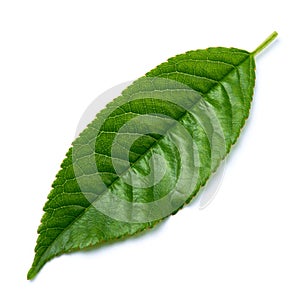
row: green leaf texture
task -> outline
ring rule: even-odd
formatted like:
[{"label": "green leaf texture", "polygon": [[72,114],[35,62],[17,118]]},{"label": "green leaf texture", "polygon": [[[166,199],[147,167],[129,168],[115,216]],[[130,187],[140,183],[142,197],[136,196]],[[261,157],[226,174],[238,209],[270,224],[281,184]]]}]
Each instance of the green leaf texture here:
[{"label": "green leaf texture", "polygon": [[122,95],[111,102],[102,110],[73,143],[66,156],[56,177],[44,208],[44,215],[38,230],[38,237],[33,264],[28,273],[28,279],[33,279],[47,261],[62,254],[136,234],[155,225],[168,216],[175,213],[193,198],[204,185],[235,143],[248,116],[253,93],[255,77],[255,65],[254,56],[258,51],[252,53],[234,48],[223,48],[219,47],[188,52],[169,59],[136,81],[123,91]]}]

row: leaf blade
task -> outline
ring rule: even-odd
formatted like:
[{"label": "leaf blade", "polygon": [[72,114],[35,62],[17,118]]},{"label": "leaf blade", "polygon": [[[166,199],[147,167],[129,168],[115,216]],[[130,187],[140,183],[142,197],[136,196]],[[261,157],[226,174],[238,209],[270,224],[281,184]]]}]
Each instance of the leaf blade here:
[{"label": "leaf blade", "polygon": [[[206,164],[210,164],[209,141],[205,133],[199,133],[198,142],[205,146],[207,153],[201,153],[203,160],[202,180],[197,185],[186,202],[192,199],[230,149],[237,139],[249,112],[254,86],[254,60],[252,55],[246,51],[233,48],[210,48],[206,50],[198,50],[177,56],[146,74],[146,78],[157,77],[172,79],[193,89],[189,96],[204,99],[220,120],[221,126],[225,133],[226,151],[214,162],[215,166],[212,171]],[[92,204],[101,192],[101,188],[95,188],[93,184],[97,179],[93,180],[92,176],[88,176],[84,184],[90,194],[87,201],[87,191],[82,192],[82,188],[77,182],[71,180],[79,176],[74,171],[74,160],[72,149],[70,149],[54,184],[44,208],[45,212],[39,231],[39,235],[34,263],[28,274],[28,279],[32,279],[47,261],[60,254],[80,248],[131,235],[157,224],[160,220],[142,223],[131,223],[118,221],[102,213]],[[122,125],[132,119],[128,114],[122,120],[122,113],[126,115],[128,109],[134,114],[133,107],[128,108],[125,103],[120,104],[117,99],[108,105],[106,111],[100,113],[97,117],[72,145],[81,147],[79,159],[91,157],[94,149],[90,147],[89,142],[100,123],[104,120],[103,129],[107,128],[108,132],[119,130]],[[113,183],[119,178],[109,157],[109,151],[104,153],[98,153],[98,166],[101,165],[101,170],[97,170],[101,175],[106,176],[106,184]],[[139,98],[144,99],[142,109],[148,108],[147,112],[161,112],[179,120],[180,110],[169,109],[170,103],[166,106],[157,102],[151,106],[152,99]],[[123,92],[123,96],[129,99],[138,93],[141,95],[145,93],[149,95],[149,88],[142,79],[138,80],[129,88]],[[101,142],[108,142],[108,150],[112,142],[108,137],[104,138],[100,137],[98,141],[99,151],[103,152],[105,148]],[[120,121],[119,127],[114,123],[109,124],[110,118],[105,125],[108,116]],[[181,123],[186,125],[192,123],[192,117],[190,116]],[[204,62],[196,65],[189,62],[197,59]],[[180,84],[176,88],[176,93],[184,89]],[[141,105],[137,105],[137,114],[141,113]],[[122,157],[119,157],[120,168],[125,167],[122,163]],[[58,216],[65,216],[66,212],[70,213],[68,217],[59,219]],[[137,159],[131,153],[130,163]],[[239,86],[232,87],[232,82],[239,82]],[[176,170],[176,160],[171,166]],[[192,127],[188,125],[190,132],[194,131]],[[135,146],[134,150],[144,152]],[[167,92],[164,97],[172,97]],[[149,148],[154,147],[149,140]],[[227,58],[225,62],[219,60]],[[127,193],[132,192],[129,187]],[[122,188],[127,188],[123,183]],[[183,60],[189,60],[188,64]],[[168,159],[172,161],[169,154]],[[207,65],[212,64],[213,68]],[[174,66],[179,69],[174,70]],[[48,234],[52,229],[52,234]],[[154,91],[150,91],[154,95]]]}]

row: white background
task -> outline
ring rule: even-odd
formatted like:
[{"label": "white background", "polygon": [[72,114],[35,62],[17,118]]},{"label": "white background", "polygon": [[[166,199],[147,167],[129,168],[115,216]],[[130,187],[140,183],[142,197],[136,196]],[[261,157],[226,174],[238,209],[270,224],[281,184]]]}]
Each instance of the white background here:
[{"label": "white background", "polygon": [[[0,0],[0,131],[1,212],[0,219],[1,240],[0,257],[0,299],[141,299],[280,299],[300,299],[300,260],[299,131],[300,127],[299,70],[299,10],[296,5],[298,1],[232,1],[154,1],[40,1],[10,1]],[[224,179],[213,202],[203,210],[199,209],[199,199],[156,229],[142,236],[91,251],[64,255],[49,262],[33,282],[26,281],[26,274],[32,262],[39,223],[50,186],[64,156],[74,137],[78,122],[86,107],[101,93],[117,84],[137,78],[171,56],[190,50],[212,46],[233,46],[251,51],[276,29],[280,38],[257,58],[257,79],[254,100],[250,118],[240,140],[228,159]]]}]

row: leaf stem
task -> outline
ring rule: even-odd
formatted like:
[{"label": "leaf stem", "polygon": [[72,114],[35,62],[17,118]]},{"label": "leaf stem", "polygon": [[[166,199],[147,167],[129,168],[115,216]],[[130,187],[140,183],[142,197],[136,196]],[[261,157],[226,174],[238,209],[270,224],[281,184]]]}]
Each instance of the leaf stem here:
[{"label": "leaf stem", "polygon": [[270,44],[278,35],[278,34],[275,30],[268,38],[255,49],[252,53],[252,55],[256,56],[258,54]]}]

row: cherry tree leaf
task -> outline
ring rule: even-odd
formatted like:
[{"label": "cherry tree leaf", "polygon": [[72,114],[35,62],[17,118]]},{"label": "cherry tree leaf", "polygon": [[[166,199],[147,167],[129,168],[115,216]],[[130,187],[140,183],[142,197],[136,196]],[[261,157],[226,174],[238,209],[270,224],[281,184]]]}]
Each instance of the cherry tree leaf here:
[{"label": "cherry tree leaf", "polygon": [[276,31],[252,53],[240,49],[219,47],[187,52],[176,56],[161,64],[133,83],[102,110],[73,143],[66,156],[56,177],[44,208],[44,213],[38,231],[38,237],[33,264],[28,273],[28,279],[32,279],[49,260],[62,254],[130,236],[154,226],[170,215],[175,213],[194,198],[229,152],[232,146],[237,140],[249,114],[255,82],[255,56],[277,36]]}]

